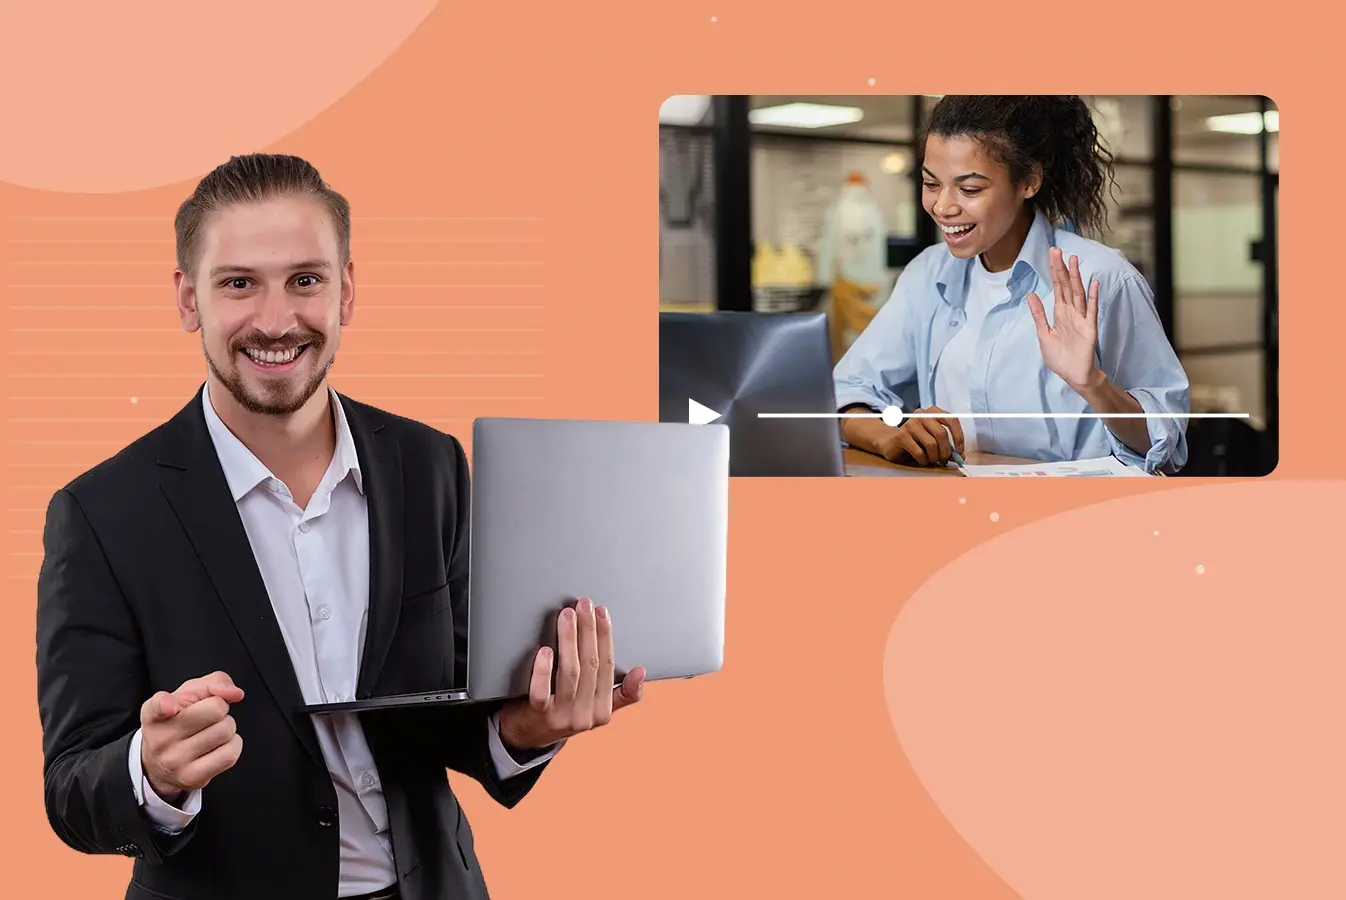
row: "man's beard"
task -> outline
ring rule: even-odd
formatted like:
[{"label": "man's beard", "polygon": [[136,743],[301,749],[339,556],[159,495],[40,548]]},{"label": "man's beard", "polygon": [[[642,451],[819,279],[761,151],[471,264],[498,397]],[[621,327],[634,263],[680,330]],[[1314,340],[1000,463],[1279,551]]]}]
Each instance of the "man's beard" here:
[{"label": "man's beard", "polygon": [[[206,345],[204,332],[202,338],[203,351],[210,371],[229,392],[240,406],[252,413],[280,417],[291,415],[303,407],[318,390],[335,360],[334,356],[316,369],[299,391],[291,393],[283,382],[276,385],[285,393],[278,392],[270,396],[263,396],[250,390],[239,370],[240,363],[234,361],[244,348],[265,346],[269,349],[284,349],[275,346],[275,342],[255,341],[241,341],[230,347],[230,364],[228,372],[215,361]],[[297,340],[291,340],[287,346],[307,345],[304,354],[320,355],[326,347],[326,340],[322,335],[314,333]]]}]

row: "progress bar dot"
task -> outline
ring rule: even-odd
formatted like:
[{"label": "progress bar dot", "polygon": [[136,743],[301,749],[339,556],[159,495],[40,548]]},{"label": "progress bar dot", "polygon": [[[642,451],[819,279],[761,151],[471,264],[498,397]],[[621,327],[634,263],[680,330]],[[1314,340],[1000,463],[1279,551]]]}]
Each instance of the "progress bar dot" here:
[{"label": "progress bar dot", "polygon": [[884,424],[890,427],[896,427],[900,426],[903,420],[903,412],[900,406],[887,406],[881,413],[881,419]]}]

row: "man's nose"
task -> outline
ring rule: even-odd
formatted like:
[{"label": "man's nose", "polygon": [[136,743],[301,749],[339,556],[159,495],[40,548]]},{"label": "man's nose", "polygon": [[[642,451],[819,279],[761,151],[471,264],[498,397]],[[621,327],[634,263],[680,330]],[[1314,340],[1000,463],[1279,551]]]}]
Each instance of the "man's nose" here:
[{"label": "man's nose", "polygon": [[281,338],[297,327],[298,323],[291,301],[283,287],[268,287],[259,297],[254,324],[259,331],[271,338]]}]

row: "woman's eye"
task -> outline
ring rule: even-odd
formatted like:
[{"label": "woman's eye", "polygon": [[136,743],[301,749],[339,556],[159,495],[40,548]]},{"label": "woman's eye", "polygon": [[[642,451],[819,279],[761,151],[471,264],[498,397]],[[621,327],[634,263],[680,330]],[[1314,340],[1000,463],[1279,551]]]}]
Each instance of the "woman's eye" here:
[{"label": "woman's eye", "polygon": [[924,185],[925,189],[930,190],[934,190],[938,189],[938,184],[933,183],[929,182],[925,182]]},{"label": "woman's eye", "polygon": [[967,196],[975,196],[981,192],[981,189],[964,189],[963,193]]}]

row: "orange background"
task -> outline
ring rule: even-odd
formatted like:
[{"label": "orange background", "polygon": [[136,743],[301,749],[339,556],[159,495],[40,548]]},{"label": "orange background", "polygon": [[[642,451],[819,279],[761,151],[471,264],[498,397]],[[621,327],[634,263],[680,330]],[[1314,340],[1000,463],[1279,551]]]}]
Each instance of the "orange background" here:
[{"label": "orange background", "polygon": [[[1321,707],[1340,717],[1341,622],[1330,601],[1345,576],[1335,523],[1346,493],[1336,475],[1343,430],[1333,366],[1346,316],[1331,266],[1340,183],[1299,149],[1340,147],[1342,122],[1308,63],[1330,58],[1333,33],[1283,4],[1276,18],[1155,3],[1102,8],[888,6],[829,18],[822,6],[740,1],[657,7],[611,2],[520,5],[399,0],[388,5],[297,2],[263,16],[256,1],[207,15],[188,3],[0,13],[0,303],[3,307],[3,667],[7,814],[0,819],[7,896],[120,897],[131,863],[76,855],[58,842],[44,820],[33,656],[34,596],[43,508],[54,489],[181,408],[204,375],[197,339],[177,331],[171,286],[173,212],[201,174],[233,153],[264,149],[305,155],[353,204],[358,307],[333,376],[338,390],[469,438],[472,417],[495,414],[645,419],[656,417],[657,107],[669,93],[895,92],[1268,93],[1282,112],[1283,432],[1278,473],[1259,484],[952,481],[948,479],[741,481],[733,484],[727,665],[716,677],[650,687],[644,704],[567,748],[525,804],[506,813],[459,779],[494,897],[879,897],[962,898],[1342,896],[1346,890],[1330,849],[1342,845],[1341,732],[1322,725]],[[1101,789],[1121,784],[1150,789],[1144,805]]]}]

